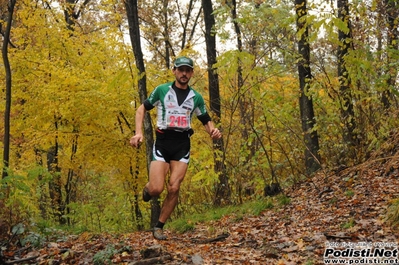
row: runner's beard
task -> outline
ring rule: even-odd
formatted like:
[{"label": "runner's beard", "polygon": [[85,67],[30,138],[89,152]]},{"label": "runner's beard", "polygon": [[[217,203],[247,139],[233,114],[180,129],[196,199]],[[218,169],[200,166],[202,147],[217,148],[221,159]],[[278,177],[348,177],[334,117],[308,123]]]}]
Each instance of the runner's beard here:
[{"label": "runner's beard", "polygon": [[181,80],[184,78],[182,77],[180,78],[178,78],[177,81],[180,85],[187,85],[189,81],[189,79],[190,78],[184,77],[186,81]]}]

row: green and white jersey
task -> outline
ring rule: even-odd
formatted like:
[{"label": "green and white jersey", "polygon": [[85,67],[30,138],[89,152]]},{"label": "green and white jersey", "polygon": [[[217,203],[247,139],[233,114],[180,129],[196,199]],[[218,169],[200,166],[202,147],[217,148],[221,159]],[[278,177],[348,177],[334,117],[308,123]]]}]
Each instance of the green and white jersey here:
[{"label": "green and white jersey", "polygon": [[181,105],[179,105],[176,93],[172,87],[173,82],[168,82],[170,83],[162,84],[155,88],[146,101],[157,108],[157,127],[160,129],[169,129],[179,131],[186,131],[191,129],[191,122],[193,114],[200,116],[207,113],[205,103],[203,97],[191,87],[188,88],[189,92],[186,98]]}]

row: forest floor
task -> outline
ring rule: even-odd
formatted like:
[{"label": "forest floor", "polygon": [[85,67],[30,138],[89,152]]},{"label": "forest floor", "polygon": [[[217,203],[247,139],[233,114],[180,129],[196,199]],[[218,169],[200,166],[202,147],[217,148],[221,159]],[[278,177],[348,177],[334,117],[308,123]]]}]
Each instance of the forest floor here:
[{"label": "forest floor", "polygon": [[[108,234],[96,235],[85,233],[62,242],[51,242],[41,249],[30,249],[20,253],[19,258],[26,259],[25,264],[163,264],[217,264],[328,264],[324,259],[324,254],[328,248],[335,249],[329,257],[338,262],[338,255],[349,255],[345,247],[350,244],[352,249],[356,250],[374,248],[384,249],[388,264],[398,264],[398,252],[386,252],[397,249],[399,231],[389,226],[384,222],[388,206],[393,200],[399,197],[399,133],[393,136],[378,153],[373,154],[369,160],[359,165],[334,172],[320,173],[308,180],[283,192],[291,199],[288,204],[266,210],[257,216],[248,216],[237,218],[233,215],[225,216],[219,220],[196,225],[194,230],[181,234],[165,230],[170,240],[164,241],[154,240],[150,232],[138,232],[116,236]],[[358,252],[358,257],[346,258],[346,264],[364,264],[367,260],[378,261],[373,258],[365,259],[367,252]],[[8,264],[15,264],[15,252],[4,253]],[[143,251],[149,248],[155,251]]]}]

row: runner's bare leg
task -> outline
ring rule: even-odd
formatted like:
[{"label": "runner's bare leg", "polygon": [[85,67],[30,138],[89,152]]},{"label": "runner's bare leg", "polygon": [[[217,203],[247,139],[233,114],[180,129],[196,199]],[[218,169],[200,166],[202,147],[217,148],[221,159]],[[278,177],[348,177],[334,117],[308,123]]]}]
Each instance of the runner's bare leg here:
[{"label": "runner's bare leg", "polygon": [[170,177],[168,187],[168,193],[164,201],[161,211],[159,219],[160,222],[165,223],[170,216],[178,202],[178,198],[179,194],[180,186],[184,178],[187,171],[188,165],[187,163],[178,161],[170,161]]},{"label": "runner's bare leg", "polygon": [[164,189],[165,179],[170,167],[168,163],[161,161],[153,161],[150,163],[149,178],[149,182],[145,185],[150,195],[154,197],[160,195]]}]

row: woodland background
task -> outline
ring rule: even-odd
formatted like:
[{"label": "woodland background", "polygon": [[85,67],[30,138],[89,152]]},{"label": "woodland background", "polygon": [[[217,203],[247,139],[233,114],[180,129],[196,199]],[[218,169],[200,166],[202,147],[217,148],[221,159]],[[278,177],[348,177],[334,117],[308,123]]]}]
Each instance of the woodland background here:
[{"label": "woodland background", "polygon": [[[4,123],[0,124],[2,136],[4,169],[0,193],[0,225],[3,232],[19,224],[40,229],[57,225],[68,226],[76,231],[119,232],[148,228],[151,217],[151,208],[140,200],[141,190],[147,179],[147,147],[133,149],[128,142],[134,131],[135,110],[143,99],[140,83],[144,78],[149,91],[161,83],[172,80],[171,63],[177,55],[187,55],[195,59],[195,73],[191,85],[202,94],[210,106],[213,89],[209,84],[209,69],[217,73],[220,113],[211,108],[213,118],[223,133],[223,141],[215,144],[195,120],[191,163],[180,194],[180,201],[172,219],[184,214],[199,213],[215,205],[238,204],[264,196],[264,187],[276,182],[284,189],[312,176],[315,171],[341,169],[364,162],[373,150],[378,149],[398,125],[398,26],[399,2],[395,0],[337,1],[202,1],[164,1],[64,0],[0,0],[0,15],[3,61],[0,65],[2,96],[1,106]],[[145,72],[138,70],[137,56],[132,48],[137,38],[132,40],[126,6],[137,6]],[[209,65],[206,40],[216,36],[216,64]],[[214,22],[210,31],[206,29],[203,11],[211,5]],[[226,193],[218,194],[222,174]],[[313,111],[303,112],[304,103]],[[7,57],[11,71],[7,72]]]}]

